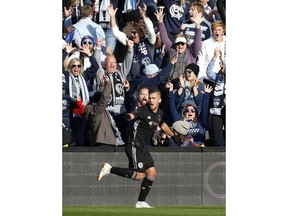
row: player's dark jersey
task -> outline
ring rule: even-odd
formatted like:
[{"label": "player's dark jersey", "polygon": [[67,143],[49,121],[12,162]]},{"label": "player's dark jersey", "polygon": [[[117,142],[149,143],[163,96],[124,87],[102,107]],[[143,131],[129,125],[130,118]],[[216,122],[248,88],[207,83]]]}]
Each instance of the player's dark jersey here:
[{"label": "player's dark jersey", "polygon": [[132,145],[136,147],[143,147],[144,149],[145,144],[148,140],[152,136],[158,125],[162,124],[163,120],[163,116],[164,114],[162,110],[160,109],[159,108],[157,113],[152,112],[149,108],[149,105],[145,105],[140,107],[134,112],[133,113],[136,118],[135,125],[134,123],[134,128],[132,140]]}]

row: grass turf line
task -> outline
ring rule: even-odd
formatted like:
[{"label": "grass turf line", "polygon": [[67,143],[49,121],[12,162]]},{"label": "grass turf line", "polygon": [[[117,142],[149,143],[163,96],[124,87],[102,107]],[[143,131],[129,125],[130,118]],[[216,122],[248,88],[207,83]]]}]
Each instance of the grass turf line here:
[{"label": "grass turf line", "polygon": [[132,206],[63,206],[63,216],[95,216],[99,215],[104,216],[136,216],[134,215],[141,216],[186,216],[190,215],[197,216],[225,216],[225,210],[226,210],[225,206],[155,206],[151,209],[137,209]]}]

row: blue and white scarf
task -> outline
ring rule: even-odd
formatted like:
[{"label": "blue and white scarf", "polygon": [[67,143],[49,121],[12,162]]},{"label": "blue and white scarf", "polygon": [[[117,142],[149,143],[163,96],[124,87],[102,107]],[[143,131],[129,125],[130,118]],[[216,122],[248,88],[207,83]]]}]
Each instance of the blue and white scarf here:
[{"label": "blue and white scarf", "polygon": [[86,82],[82,75],[79,75],[77,80],[72,74],[69,74],[69,93],[70,97],[74,98],[72,94],[74,92],[82,99],[84,106],[89,103],[89,93],[88,91]]}]

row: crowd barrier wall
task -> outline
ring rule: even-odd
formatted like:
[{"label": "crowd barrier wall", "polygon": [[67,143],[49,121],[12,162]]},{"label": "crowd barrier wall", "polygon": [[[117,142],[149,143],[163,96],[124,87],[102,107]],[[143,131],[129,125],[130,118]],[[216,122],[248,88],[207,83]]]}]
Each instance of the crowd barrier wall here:
[{"label": "crowd barrier wall", "polygon": [[[202,149],[198,148],[192,149],[156,147],[152,147],[150,151],[155,162],[155,166],[157,171],[157,177],[146,200],[150,204],[154,206],[161,205],[192,205],[196,206],[219,205],[225,205],[226,195],[225,196],[226,177],[225,148],[207,147]],[[106,176],[99,182],[95,179],[102,166],[102,162],[108,162],[112,165],[119,167],[128,167],[128,160],[123,147],[116,147],[114,152],[101,152],[97,148],[89,147],[71,147],[67,148],[63,148],[63,206],[85,206],[130,205],[135,205],[139,194],[141,182],[128,179],[114,175]]]}]

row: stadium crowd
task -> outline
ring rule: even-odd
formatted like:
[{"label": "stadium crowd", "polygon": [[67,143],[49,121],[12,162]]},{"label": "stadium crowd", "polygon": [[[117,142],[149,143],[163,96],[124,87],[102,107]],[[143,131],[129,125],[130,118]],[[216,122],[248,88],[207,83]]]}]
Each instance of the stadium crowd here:
[{"label": "stadium crowd", "polygon": [[[184,147],[226,146],[225,138],[226,128],[225,120],[226,104],[226,36],[225,27],[226,19],[225,12],[226,0],[127,0],[123,1],[113,0],[62,0],[62,25],[63,29],[62,33],[62,113],[63,147],[86,146],[106,148],[125,145],[134,134],[139,122],[132,119],[130,113],[136,115],[139,107],[147,106],[151,111],[156,102],[149,92],[155,92],[157,88],[162,93],[159,102],[164,121],[174,133],[174,136],[169,135],[159,126],[145,143],[147,146]],[[147,122],[148,126],[153,126],[153,119],[158,117],[148,115],[152,120]]]}]

